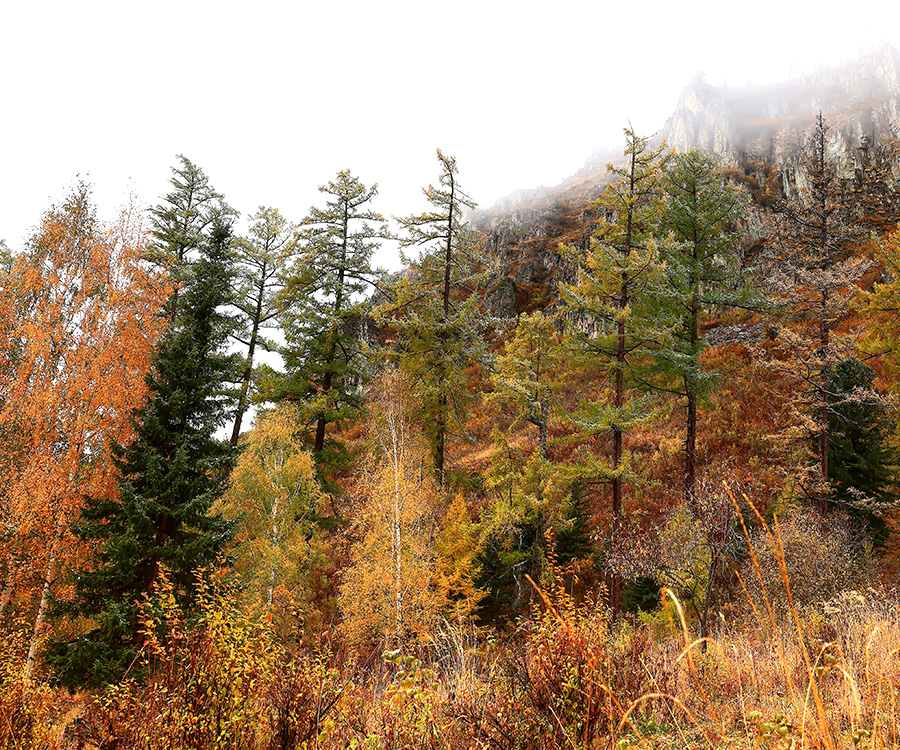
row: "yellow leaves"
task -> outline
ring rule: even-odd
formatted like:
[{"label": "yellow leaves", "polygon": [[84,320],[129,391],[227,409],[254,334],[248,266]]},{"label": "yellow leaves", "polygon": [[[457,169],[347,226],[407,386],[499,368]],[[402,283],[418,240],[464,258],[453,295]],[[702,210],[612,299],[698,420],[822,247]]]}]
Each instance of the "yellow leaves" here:
[{"label": "yellow leaves", "polygon": [[339,599],[344,618],[344,629],[350,639],[360,641],[378,637],[403,642],[409,639],[422,639],[431,631],[443,606],[440,596],[434,586],[435,564],[434,538],[437,530],[440,495],[431,473],[426,468],[426,459],[419,428],[412,419],[409,384],[395,372],[384,377],[377,388],[375,399],[378,407],[374,428],[377,453],[371,458],[364,484],[365,499],[354,528],[356,538],[351,551],[351,564],[345,575]]},{"label": "yellow leaves", "polygon": [[303,565],[312,554],[308,537],[313,537],[314,521],[325,499],[316,479],[316,469],[310,452],[303,446],[299,432],[300,427],[296,406],[283,402],[274,410],[260,416],[251,432],[246,436],[243,451],[232,474],[231,484],[216,509],[239,523],[236,539],[236,570],[244,577],[250,602],[254,607],[271,606],[278,588],[292,589],[301,579]]},{"label": "yellow leaves", "polygon": [[[49,209],[23,255],[19,256],[0,286],[0,312],[7,313],[0,335],[0,432],[5,437],[0,448],[0,463],[6,482],[0,514],[14,529],[5,552],[42,566],[55,537],[54,529],[60,517],[68,523],[77,513],[84,495],[110,496],[115,492],[115,471],[109,447],[113,442],[126,443],[133,437],[132,412],[143,404],[147,394],[144,379],[153,347],[165,323],[159,314],[170,288],[165,277],[145,272],[140,265],[148,242],[136,214],[127,211],[109,228],[96,221],[88,189],[82,184],[63,203]],[[67,555],[76,554],[77,548],[67,542],[62,548]]]}]

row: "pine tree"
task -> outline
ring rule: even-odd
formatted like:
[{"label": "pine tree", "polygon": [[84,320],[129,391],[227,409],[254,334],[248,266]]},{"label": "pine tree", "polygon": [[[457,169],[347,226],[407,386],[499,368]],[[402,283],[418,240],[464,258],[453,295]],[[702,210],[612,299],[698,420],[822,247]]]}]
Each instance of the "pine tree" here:
[{"label": "pine tree", "polygon": [[[95,546],[95,561],[74,573],[74,600],[56,605],[56,615],[90,618],[92,630],[70,641],[51,644],[47,657],[57,681],[66,686],[96,685],[119,680],[128,669],[139,673],[139,666],[132,667],[140,650],[139,599],[150,591],[164,567],[184,602],[190,602],[197,569],[212,564],[231,533],[231,525],[208,511],[223,490],[231,459],[230,446],[214,437],[228,417],[226,384],[235,373],[233,357],[223,354],[229,334],[228,320],[221,311],[231,295],[230,228],[220,215],[190,241],[200,257],[188,262],[187,243],[174,245],[182,289],[170,303],[171,325],[158,344],[147,379],[150,395],[147,405],[133,415],[137,437],[130,445],[115,447],[119,475],[119,497],[104,495],[86,497],[80,520],[73,526],[73,535]],[[161,257],[171,248],[156,246]]]},{"label": "pine tree", "polygon": [[420,257],[410,262],[411,269],[393,291],[393,299],[381,307],[380,314],[388,319],[399,335],[393,357],[415,384],[420,398],[436,477],[444,485],[447,436],[462,431],[467,395],[464,369],[478,360],[483,349],[483,338],[480,331],[482,321],[477,291],[484,281],[484,263],[473,232],[464,219],[463,211],[476,205],[463,191],[458,183],[456,160],[437,150],[437,156],[442,168],[438,187],[429,186],[424,192],[433,208],[421,214],[397,219],[407,232],[401,243],[404,248],[421,247]]},{"label": "pine tree", "polygon": [[[612,447],[609,464],[583,467],[591,480],[608,482],[611,486],[612,514],[611,544],[616,545],[622,522],[623,485],[636,479],[630,467],[624,440],[627,431],[648,420],[651,414],[647,402],[637,396],[645,387],[645,361],[647,352],[661,337],[657,295],[663,269],[653,237],[656,220],[655,198],[658,194],[659,171],[665,162],[663,146],[651,148],[645,140],[626,128],[625,164],[621,167],[607,166],[614,179],[596,204],[601,216],[586,253],[570,247],[567,254],[578,266],[578,283],[562,287],[563,299],[568,309],[573,341],[586,365],[604,373],[612,386],[611,404],[605,397],[594,402],[576,420],[592,433],[610,433]],[[622,581],[614,573],[609,591],[614,617],[619,615]]]},{"label": "pine tree", "polygon": [[303,222],[301,239],[306,245],[287,277],[281,297],[282,309],[280,318],[286,341],[281,350],[287,370],[286,376],[275,382],[268,395],[275,399],[288,399],[302,403],[315,427],[313,447],[320,464],[326,444],[326,426],[358,413],[361,403],[360,383],[365,379],[367,366],[363,354],[359,330],[365,298],[374,287],[377,274],[371,263],[380,238],[389,237],[382,215],[370,209],[369,204],[377,194],[377,185],[368,188],[344,169],[334,180],[318,188],[327,198],[324,208],[312,207]]},{"label": "pine tree", "polygon": [[742,282],[739,232],[735,225],[747,213],[747,195],[737,187],[726,183],[714,156],[694,151],[675,155],[662,173],[661,187],[663,193],[660,211],[661,258],[665,264],[664,283],[660,290],[663,314],[669,318],[668,336],[653,354],[663,374],[663,387],[685,399],[685,463],[683,493],[686,506],[693,507],[697,470],[697,445],[698,402],[713,383],[713,375],[703,371],[699,360],[706,341],[700,330],[701,316],[741,302],[746,298],[746,284]]}]

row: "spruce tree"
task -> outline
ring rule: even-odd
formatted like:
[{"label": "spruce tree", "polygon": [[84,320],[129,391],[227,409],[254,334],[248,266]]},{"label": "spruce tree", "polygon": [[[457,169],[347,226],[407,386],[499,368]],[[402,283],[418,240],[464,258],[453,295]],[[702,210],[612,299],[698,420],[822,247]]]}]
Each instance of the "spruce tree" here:
[{"label": "spruce tree", "polygon": [[[230,228],[221,213],[192,238],[190,251],[182,244],[176,258],[180,290],[169,302],[170,326],[158,344],[147,379],[150,401],[134,415],[137,438],[130,445],[114,447],[119,475],[119,497],[87,496],[80,520],[73,526],[73,534],[95,547],[95,560],[73,574],[74,600],[56,605],[55,615],[89,619],[94,627],[71,641],[51,643],[47,655],[57,681],[65,686],[98,685],[119,680],[127,670],[139,675],[139,665],[134,666],[141,644],[138,601],[151,590],[164,566],[183,604],[190,603],[196,569],[212,564],[230,535],[231,525],[208,511],[223,490],[231,459],[230,446],[214,436],[227,419],[230,400],[226,386],[235,374],[234,358],[223,353],[229,334],[229,322],[221,310],[229,299],[231,281]],[[171,248],[156,245],[161,257]],[[188,260],[194,249],[200,257]]]},{"label": "spruce tree", "polygon": [[833,490],[832,502],[848,506],[867,517],[880,542],[884,542],[884,522],[879,519],[879,512],[895,500],[895,459],[887,444],[890,425],[888,401],[874,387],[874,371],[865,363],[851,357],[839,363],[831,370],[829,380],[829,460],[830,478]]}]

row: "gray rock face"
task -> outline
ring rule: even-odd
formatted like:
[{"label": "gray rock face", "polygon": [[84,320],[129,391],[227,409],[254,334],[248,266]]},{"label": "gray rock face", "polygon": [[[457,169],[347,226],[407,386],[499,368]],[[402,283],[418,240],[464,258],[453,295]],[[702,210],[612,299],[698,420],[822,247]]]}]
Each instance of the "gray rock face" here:
[{"label": "gray rock face", "polygon": [[509,318],[517,314],[551,306],[558,296],[559,283],[573,280],[575,271],[564,259],[559,249],[560,244],[581,240],[581,215],[565,202],[557,202],[552,205],[520,207],[507,215],[483,216],[477,227],[484,233],[486,253],[493,261],[488,286],[487,305],[490,312],[498,317]]},{"label": "gray rock face", "polygon": [[[685,89],[678,106],[658,136],[679,152],[696,148],[717,154],[726,168],[751,188],[757,205],[748,227],[754,243],[762,245],[761,214],[781,195],[791,197],[806,184],[799,154],[820,110],[829,128],[827,154],[839,177],[848,179],[858,175],[879,148],[900,136],[900,54],[888,45],[847,64],[779,84],[745,87],[716,87],[697,79]],[[491,210],[477,212],[474,223],[484,233],[487,251],[494,261],[487,305],[501,317],[552,305],[558,297],[559,282],[573,280],[575,270],[560,257],[559,242],[584,246],[588,243],[585,206],[602,191],[607,178],[606,164],[621,157],[622,149],[596,151],[580,171],[556,187],[519,191],[499,201]],[[895,181],[900,185],[900,162],[892,166]]]},{"label": "gray rock face", "polygon": [[888,45],[850,63],[779,84],[736,88],[712,86],[696,80],[684,92],[677,108],[660,133],[677,152],[696,148],[717,154],[727,168],[745,164],[748,156],[778,166],[781,170],[784,189],[788,196],[803,185],[804,177],[798,167],[798,155],[804,135],[813,125],[815,116],[821,111],[829,128],[828,156],[840,177],[850,178],[862,167],[871,150],[900,135],[900,54]]}]

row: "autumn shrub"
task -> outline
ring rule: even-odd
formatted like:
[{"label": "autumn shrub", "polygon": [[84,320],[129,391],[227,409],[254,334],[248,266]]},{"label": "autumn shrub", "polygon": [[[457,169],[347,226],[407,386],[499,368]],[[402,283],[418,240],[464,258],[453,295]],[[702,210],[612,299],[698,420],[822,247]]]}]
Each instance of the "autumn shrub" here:
[{"label": "autumn shrub", "polygon": [[[316,735],[320,723],[340,693],[338,674],[313,654],[291,654],[275,640],[270,622],[250,616],[238,604],[238,595],[232,586],[198,577],[199,616],[189,624],[175,603],[171,585],[163,573],[153,595],[144,601],[144,654],[151,678],[144,684],[129,679],[109,687],[97,697],[92,711],[94,734],[106,732],[108,737],[115,737],[119,747],[150,750],[174,748],[209,749],[300,748]],[[93,735],[92,740],[101,744],[105,738]]]},{"label": "autumn shrub", "polygon": [[[602,598],[577,601],[557,584],[540,594],[542,605],[514,636],[506,639],[495,650],[493,659],[486,661],[477,679],[456,687],[448,696],[449,710],[471,745],[503,748],[588,747],[605,746],[620,735],[619,724],[631,705],[645,695],[676,689],[682,665],[677,664],[677,644],[672,637],[655,641],[648,627],[624,622],[612,626]],[[665,707],[658,699],[643,700],[634,717],[652,723],[666,718]]]},{"label": "autumn shrub", "polygon": [[778,519],[781,549],[772,543],[761,526],[751,537],[756,559],[755,563],[748,558],[743,567],[742,576],[751,597],[758,609],[764,609],[762,590],[764,586],[772,605],[782,613],[788,609],[787,589],[783,580],[780,558],[782,558],[790,584],[790,593],[795,605],[804,606],[830,599],[844,590],[858,587],[863,580],[866,571],[872,569],[871,548],[859,527],[859,523],[842,511],[833,511],[824,515],[812,509],[795,507]]},{"label": "autumn shrub", "polygon": [[52,723],[56,698],[55,692],[45,683],[30,679],[26,673],[26,655],[30,635],[26,629],[17,629],[0,639],[0,748],[9,748],[43,750],[53,745]]}]

